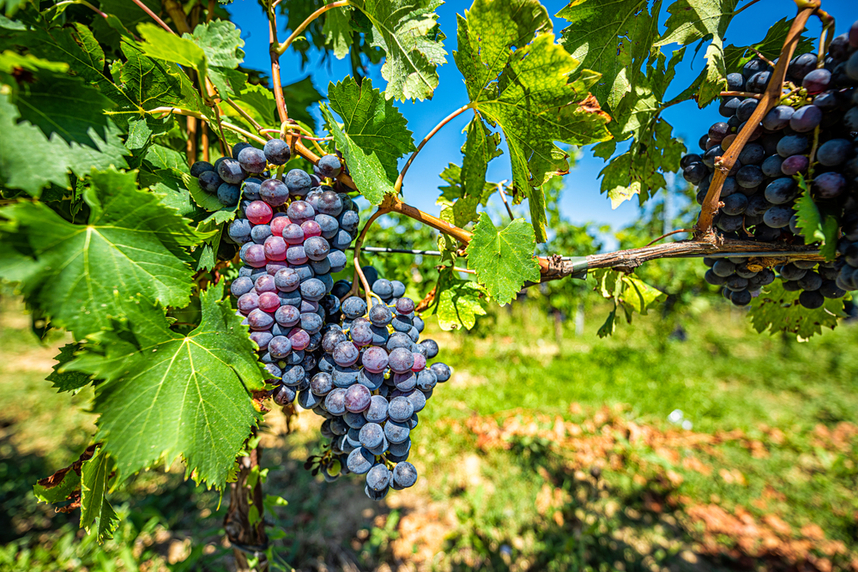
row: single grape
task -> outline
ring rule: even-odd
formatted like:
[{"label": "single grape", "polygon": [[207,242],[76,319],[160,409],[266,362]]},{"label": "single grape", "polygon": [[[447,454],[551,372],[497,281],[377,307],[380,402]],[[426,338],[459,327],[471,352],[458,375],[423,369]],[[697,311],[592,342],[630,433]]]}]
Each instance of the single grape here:
[{"label": "single grape", "polygon": [[340,271],[345,268],[347,261],[346,255],[343,251],[339,250],[331,250],[327,257],[328,262],[330,265],[330,272],[335,273]]},{"label": "single grape", "polygon": [[267,259],[273,261],[281,261],[286,259],[287,247],[286,243],[282,237],[272,235],[265,240],[264,247],[265,254]]},{"label": "single grape", "polygon": [[281,385],[275,391],[273,398],[278,405],[283,406],[290,404],[295,400],[297,393],[294,388],[285,385]]},{"label": "single grape", "polygon": [[797,132],[809,132],[819,125],[822,119],[822,110],[814,105],[806,105],[795,111],[790,120],[790,127]]},{"label": "single grape", "polygon": [[343,204],[339,195],[335,192],[331,190],[327,190],[322,193],[318,199],[318,212],[335,217],[340,215],[343,210]]},{"label": "single grape", "polygon": [[280,325],[288,328],[297,325],[301,319],[301,313],[297,307],[286,305],[281,305],[275,312],[274,317],[276,322]]},{"label": "single grape", "polygon": [[777,151],[780,156],[785,158],[794,155],[799,155],[805,153],[809,148],[809,142],[806,136],[800,135],[789,135],[780,139],[777,146]]},{"label": "single grape", "polygon": [[815,291],[820,289],[823,283],[822,277],[817,273],[809,270],[802,278],[797,281],[801,288],[806,291]]},{"label": "single grape", "polygon": [[847,161],[852,152],[852,145],[850,141],[846,139],[833,139],[824,143],[818,148],[816,158],[822,165],[831,167],[839,165]]},{"label": "single grape", "polygon": [[394,348],[389,355],[389,367],[396,373],[405,373],[410,371],[414,364],[414,358],[412,352],[404,348]]},{"label": "single grape", "polygon": [[782,279],[788,281],[797,281],[803,278],[807,274],[807,270],[799,267],[797,264],[792,263],[784,265],[781,269],[780,274]]},{"label": "single grape", "polygon": [[222,183],[217,190],[217,198],[219,202],[225,206],[230,207],[237,205],[241,194],[240,187],[234,184]]},{"label": "single grape", "polygon": [[413,389],[416,387],[417,379],[417,375],[411,371],[403,373],[395,373],[393,378],[394,386],[401,391],[408,391]]},{"label": "single grape", "polygon": [[276,285],[274,277],[266,273],[264,273],[256,277],[254,284],[255,291],[259,294],[266,292],[276,292]]},{"label": "single grape", "polygon": [[436,362],[430,366],[430,367],[435,374],[439,383],[447,382],[450,378],[452,373],[450,367],[445,364],[440,362]]},{"label": "single grape", "polygon": [[767,226],[773,228],[782,228],[788,226],[790,218],[792,218],[792,208],[775,206],[764,213],[764,221]]},{"label": "single grape", "polygon": [[338,218],[338,221],[340,228],[350,234],[355,234],[359,225],[360,219],[358,213],[350,210],[346,210],[341,213]]},{"label": "single grape", "polygon": [[251,240],[251,222],[244,218],[239,218],[233,220],[230,224],[228,230],[228,234],[231,239],[240,244],[246,243]]},{"label": "single grape", "polygon": [[270,292],[264,292],[259,294],[258,304],[260,309],[272,313],[276,311],[276,309],[280,307],[280,299],[277,294]]},{"label": "single grape", "polygon": [[284,180],[289,192],[293,196],[305,196],[310,190],[312,186],[312,182],[308,173],[299,169],[292,169],[284,176]]},{"label": "single grape", "polygon": [[809,160],[807,156],[801,155],[793,155],[784,160],[781,166],[781,170],[783,174],[791,177],[792,176],[807,169],[809,165]]},{"label": "single grape", "polygon": [[332,352],[332,356],[336,364],[343,367],[347,367],[356,363],[359,357],[359,349],[351,342],[345,341],[337,344]]},{"label": "single grape", "polygon": [[359,447],[350,452],[346,461],[346,465],[350,472],[357,474],[365,474],[372,468],[375,461],[375,456],[368,450],[364,447]]},{"label": "single grape", "polygon": [[240,141],[233,146],[231,152],[232,157],[236,159],[242,150],[252,146],[246,142]]},{"label": "single grape", "polygon": [[216,172],[212,171],[206,171],[201,173],[198,179],[199,186],[206,192],[211,193],[216,193],[218,189],[224,182]]},{"label": "single grape", "polygon": [[291,148],[280,138],[268,140],[264,146],[263,151],[267,161],[273,165],[283,165],[288,162],[291,157]]},{"label": "single grape", "polygon": [[794,82],[801,82],[807,74],[815,69],[818,60],[816,55],[811,53],[806,53],[798,56],[791,62],[788,71],[788,75]]},{"label": "single grape", "polygon": [[708,171],[705,165],[701,163],[694,163],[683,170],[683,177],[690,183],[694,185],[699,184],[708,173]]},{"label": "single grape", "polygon": [[736,175],[736,180],[739,186],[746,188],[753,188],[759,186],[765,178],[759,166],[755,165],[746,165],[739,169]]},{"label": "single grape", "polygon": [[299,265],[306,264],[309,260],[306,254],[304,247],[300,245],[292,245],[287,248],[286,255],[286,260],[293,265]]},{"label": "single grape", "polygon": [[311,278],[300,283],[300,291],[303,298],[307,300],[318,301],[322,299],[327,292],[325,285],[322,281],[317,278]]},{"label": "single grape", "polygon": [[326,240],[320,236],[313,236],[305,240],[303,247],[307,257],[311,260],[318,261],[326,259],[330,251],[330,246],[327,240]]},{"label": "single grape", "polygon": [[758,104],[758,100],[753,98],[749,98],[741,102],[741,103],[737,109],[736,114],[737,119],[743,122],[747,121],[751,116],[755,110]]},{"label": "single grape", "polygon": [[348,388],[345,395],[344,402],[346,410],[355,413],[361,413],[369,407],[372,397],[369,389],[363,385],[357,384]]},{"label": "single grape", "polygon": [[301,223],[301,228],[304,235],[305,239],[313,237],[318,237],[322,234],[320,225],[314,220],[308,220]]},{"label": "single grape", "polygon": [[367,308],[365,301],[361,298],[356,296],[352,296],[344,300],[341,307],[343,314],[348,318],[352,320],[366,314]]},{"label": "single grape", "polygon": [[243,182],[241,187],[242,191],[242,196],[246,199],[252,201],[260,200],[259,190],[262,180],[255,178],[248,178]]},{"label": "single grape", "polygon": [[388,354],[383,348],[377,347],[369,347],[363,354],[361,361],[362,365],[369,371],[373,373],[379,373],[386,369],[388,362]]},{"label": "single grape", "polygon": [[[388,420],[384,426],[384,435],[390,443],[401,443],[407,440],[410,435],[410,425],[408,418],[404,421]],[[395,399],[406,399],[402,397],[393,398]]]},{"label": "single grape", "polygon": [[762,71],[755,74],[748,79],[746,87],[746,90],[751,92],[758,93],[764,92],[771,76],[771,72],[767,71]]},{"label": "single grape", "polygon": [[826,69],[816,69],[810,72],[802,79],[802,86],[811,94],[815,94],[827,90],[831,80],[831,72]]},{"label": "single grape", "polygon": [[249,243],[244,255],[241,259],[246,265],[256,268],[264,267],[266,262],[264,249],[262,245],[253,243]]},{"label": "single grape", "polygon": [[320,175],[326,178],[336,178],[342,171],[342,165],[338,156],[329,154],[321,157],[318,162],[317,165]]},{"label": "single grape", "polygon": [[305,201],[299,200],[291,202],[287,210],[287,214],[291,221],[299,225],[306,221],[312,220],[315,215],[313,208],[310,204]]},{"label": "single grape", "polygon": [[[391,472],[382,464],[376,464],[366,473],[366,483],[367,491],[379,493],[382,492],[386,492],[389,486],[391,478]],[[371,494],[369,498],[374,498]]]},{"label": "single grape", "polygon": [[373,325],[380,326],[385,326],[389,324],[393,318],[393,314],[388,307],[382,304],[375,304],[369,311],[369,318]]},{"label": "single grape", "polygon": [[813,183],[813,189],[817,197],[824,200],[833,199],[839,197],[846,189],[846,179],[839,173],[831,171],[820,175],[814,178]]},{"label": "single grape", "polygon": [[778,105],[769,111],[764,117],[762,121],[762,124],[764,128],[770,131],[777,131],[781,130],[791,123],[790,121],[796,111],[793,108],[787,105]]},{"label": "single grape", "polygon": [[824,295],[817,291],[803,291],[799,296],[799,303],[804,307],[812,310],[817,309],[823,306],[825,301]]},{"label": "single grape", "polygon": [[249,146],[241,150],[238,155],[237,158],[240,165],[245,171],[256,174],[261,173],[266,170],[267,164],[266,155],[262,150]]},{"label": "single grape", "polygon": [[765,198],[767,202],[775,205],[786,204],[793,200],[798,195],[798,190],[795,181],[789,177],[781,177],[769,183],[765,190]]},{"label": "single grape", "polygon": [[405,395],[406,399],[411,403],[415,413],[422,411],[425,407],[427,402],[427,397],[424,392],[418,389],[416,389],[409,392]]},{"label": "single grape", "polygon": [[261,197],[265,202],[274,207],[282,206],[289,199],[289,193],[288,189],[284,183],[277,179],[267,179],[261,183],[259,192]]},{"label": "single grape", "polygon": [[755,143],[748,143],[739,155],[739,161],[744,165],[758,165],[762,163],[765,158],[765,150],[762,145]]},{"label": "single grape", "polygon": [[240,164],[236,159],[228,158],[224,158],[224,160],[219,163],[217,170],[218,176],[226,183],[238,186],[245,177],[244,173]]}]

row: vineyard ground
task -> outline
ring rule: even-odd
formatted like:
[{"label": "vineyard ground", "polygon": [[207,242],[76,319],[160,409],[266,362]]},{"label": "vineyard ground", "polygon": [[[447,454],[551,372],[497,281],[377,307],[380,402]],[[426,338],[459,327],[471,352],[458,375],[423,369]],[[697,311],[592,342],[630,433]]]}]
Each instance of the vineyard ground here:
[{"label": "vineyard ground", "polygon": [[[264,442],[269,494],[281,494],[289,503],[273,516],[288,535],[276,541],[284,558],[299,570],[466,570],[741,570],[858,570],[858,349],[858,326],[851,323],[804,344],[752,333],[739,311],[715,308],[684,320],[685,341],[665,340],[666,325],[655,315],[621,327],[612,339],[596,340],[597,323],[588,320],[582,337],[565,328],[558,341],[552,322],[532,306],[521,305],[493,316],[489,336],[435,334],[457,375],[438,390],[420,420],[413,457],[422,477],[415,487],[374,505],[357,484],[328,486],[311,478],[300,466],[317,439],[315,415],[300,413],[288,435],[284,416],[270,415]],[[85,391],[71,399],[56,395],[44,379],[62,338],[38,344],[19,305],[5,298],[0,307],[0,516],[0,570],[32,570],[138,570],[225,570],[232,559],[223,544],[218,496],[181,481],[181,471],[146,473],[135,480],[130,493],[116,493],[116,503],[127,518],[104,552],[76,539],[76,515],[56,514],[29,494],[31,482],[70,462],[83,449],[93,429],[93,417],[80,411],[92,395]]]}]

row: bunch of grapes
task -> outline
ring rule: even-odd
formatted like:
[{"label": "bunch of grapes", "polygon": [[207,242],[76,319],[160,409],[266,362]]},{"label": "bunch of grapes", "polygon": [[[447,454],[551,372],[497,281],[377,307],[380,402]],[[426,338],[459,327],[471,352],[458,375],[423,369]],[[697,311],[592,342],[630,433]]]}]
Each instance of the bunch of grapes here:
[{"label": "bunch of grapes", "polygon": [[[321,343],[322,353],[317,362],[318,371],[310,380],[305,406],[326,418],[321,427],[323,436],[333,439],[329,452],[310,460],[308,466],[317,463],[328,480],[342,472],[366,475],[365,493],[372,499],[381,500],[392,489],[397,490],[412,486],[418,477],[415,467],[407,461],[411,448],[410,432],[418,426],[418,414],[426,405],[436,384],[451,379],[451,368],[440,362],[428,364],[439,352],[438,344],[430,339],[419,341],[424,322],[415,313],[414,300],[404,297],[405,287],[401,282],[377,279],[373,269],[367,268],[372,287],[371,305],[358,296],[347,297],[342,301],[340,322],[326,325]],[[352,284],[343,281],[336,284],[335,293],[348,294]]]},{"label": "bunch of grapes", "polygon": [[417,480],[417,470],[407,461],[411,447],[410,433],[436,384],[450,379],[451,369],[443,363],[426,364],[440,351],[433,340],[418,341],[424,325],[401,282],[380,279],[372,266],[362,269],[372,287],[372,307],[359,297],[350,295],[352,283],[342,280],[335,283],[331,275],[346,268],[345,252],[358,232],[358,210],[348,194],[335,192],[334,180],[344,169],[337,155],[322,156],[312,174],[294,168],[280,178],[269,175],[291,158],[290,148],[283,140],[269,140],[262,151],[242,142],[233,149],[233,158],[221,158],[214,164],[196,162],[190,170],[204,190],[215,194],[226,207],[240,203],[239,216],[229,225],[228,238],[240,246],[239,257],[243,264],[230,289],[269,377],[274,401],[282,406],[294,403],[325,418],[320,432],[332,441],[321,454],[310,458],[306,466],[331,481],[347,473],[366,474],[366,493],[371,499],[382,500],[390,489],[410,488]]},{"label": "bunch of grapes", "polygon": [[[761,288],[780,278],[786,291],[800,291],[799,303],[809,309],[821,308],[826,298],[839,298],[858,287],[858,119],[858,26],[857,21],[847,33],[833,39],[823,63],[812,53],[799,54],[789,64],[785,86],[789,92],[753,129],[751,136],[725,180],[720,195],[722,205],[713,222],[724,237],[763,242],[779,242],[789,245],[805,244],[794,208],[801,191],[798,182],[803,176],[814,201],[822,212],[834,214],[840,222],[842,234],[838,247],[842,256],[835,262],[796,261],[776,266],[773,272],[742,257],[703,259],[709,268],[705,278],[708,283],[723,287],[724,296],[738,306],[748,305]],[[721,155],[727,151],[758,105],[755,97],[728,96],[722,98],[719,111],[726,120],[714,123],[698,143],[703,153],[685,155],[680,162],[684,178],[698,188],[697,200],[702,206]],[[729,91],[763,93],[769,84],[773,68],[761,59],[752,59],[740,71],[727,76]]]}]

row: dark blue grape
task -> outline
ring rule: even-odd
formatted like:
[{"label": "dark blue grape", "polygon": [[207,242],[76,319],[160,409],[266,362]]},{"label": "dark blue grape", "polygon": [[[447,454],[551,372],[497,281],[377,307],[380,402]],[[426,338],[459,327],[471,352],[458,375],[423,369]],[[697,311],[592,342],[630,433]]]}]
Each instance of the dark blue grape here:
[{"label": "dark blue grape", "polygon": [[287,210],[287,214],[291,221],[296,224],[300,224],[306,221],[312,220],[315,216],[315,212],[310,204],[305,201],[299,200],[291,202]]},{"label": "dark blue grape", "polygon": [[318,223],[321,230],[321,236],[327,239],[336,236],[339,229],[339,224],[336,218],[325,214],[316,214],[315,218],[315,222]]},{"label": "dark blue grape", "polygon": [[767,226],[773,228],[783,228],[788,226],[790,218],[792,218],[792,208],[775,206],[768,210],[764,215],[764,221]]},{"label": "dark blue grape", "polygon": [[747,62],[743,67],[742,76],[747,79],[759,72],[769,69],[769,66],[763,60],[755,58]]},{"label": "dark blue grape", "polygon": [[817,291],[802,291],[799,296],[799,303],[804,307],[811,310],[820,308],[824,305],[825,299],[823,295]]},{"label": "dark blue grape", "polygon": [[784,160],[781,166],[781,172],[785,175],[792,176],[807,169],[809,165],[809,158],[803,155],[793,155]]},{"label": "dark blue grape", "polygon": [[281,206],[286,203],[289,197],[289,193],[288,189],[284,183],[277,179],[267,179],[260,184],[259,192],[260,196],[265,202],[274,207]]},{"label": "dark blue grape", "polygon": [[807,74],[816,69],[816,65],[818,60],[816,55],[811,53],[807,53],[797,56],[790,64],[788,70],[788,76],[795,82],[801,82]]},{"label": "dark blue grape", "polygon": [[802,86],[807,89],[808,93],[813,94],[819,93],[827,90],[831,80],[831,72],[825,69],[815,69],[807,74],[802,81]]},{"label": "dark blue grape", "polygon": [[694,163],[683,170],[683,176],[690,184],[696,185],[700,183],[708,173],[706,166],[702,163]]},{"label": "dark blue grape", "polygon": [[325,260],[330,251],[330,246],[327,240],[319,236],[306,239],[303,247],[306,254],[309,259],[315,261]]},{"label": "dark blue grape", "polygon": [[297,393],[294,388],[284,385],[278,387],[273,396],[274,402],[281,406],[285,406],[295,401]]},{"label": "dark blue grape", "polygon": [[809,142],[806,136],[800,135],[789,135],[780,139],[777,146],[777,151],[780,156],[785,158],[794,155],[799,155],[805,153],[809,148]]},{"label": "dark blue grape", "polygon": [[231,152],[233,158],[237,159],[241,151],[246,148],[252,146],[246,142],[240,141],[233,146]]},{"label": "dark blue grape", "polygon": [[230,207],[237,205],[241,194],[240,187],[234,184],[224,183],[217,188],[217,198],[219,202],[225,206]]},{"label": "dark blue grape", "polygon": [[777,131],[782,129],[789,125],[791,119],[796,111],[792,107],[785,105],[778,105],[769,111],[764,117],[762,121],[762,124],[764,128],[770,131]]},{"label": "dark blue grape", "polygon": [[378,493],[386,491],[389,486],[391,478],[391,472],[382,464],[376,464],[367,472],[366,481],[367,490]]},{"label": "dark blue grape", "polygon": [[374,282],[371,287],[372,291],[380,297],[385,300],[389,299],[393,297],[393,287],[390,281],[383,279],[379,279]]},{"label": "dark blue grape", "polygon": [[[410,434],[410,425],[409,420],[401,421],[388,420],[384,426],[384,435],[390,443],[401,443],[407,440]],[[394,399],[404,399],[400,397]]]},{"label": "dark blue grape", "polygon": [[245,243],[251,240],[251,235],[252,225],[247,219],[243,218],[233,219],[229,226],[228,231],[229,237],[239,244]]},{"label": "dark blue grape", "polygon": [[305,196],[310,190],[312,186],[312,182],[308,173],[299,169],[292,169],[283,177],[290,194],[294,196]]},{"label": "dark blue grape", "polygon": [[361,445],[369,449],[376,449],[383,442],[385,437],[384,430],[381,425],[371,422],[364,425],[360,428],[359,439]]},{"label": "dark blue grape", "polygon": [[729,196],[723,199],[724,204],[721,211],[729,215],[738,215],[743,213],[748,204],[748,198],[742,194],[738,193]]},{"label": "dark blue grape", "polygon": [[765,178],[759,166],[755,165],[745,165],[739,169],[735,177],[739,186],[746,188],[754,188],[760,185]]},{"label": "dark blue grape", "polygon": [[813,187],[816,197],[825,200],[837,198],[846,190],[846,180],[840,173],[834,172],[827,172],[815,177],[813,181]]},{"label": "dark blue grape", "polygon": [[223,181],[217,173],[213,171],[204,171],[199,177],[198,182],[200,186],[205,192],[212,193],[216,193]]},{"label": "dark blue grape", "polygon": [[366,314],[367,308],[365,301],[361,298],[356,296],[351,296],[343,301],[341,308],[344,315],[348,318],[353,320]]},{"label": "dark blue grape", "polygon": [[346,250],[350,245],[353,239],[352,235],[346,231],[341,228],[338,232],[336,236],[329,241],[332,247],[338,250]]},{"label": "dark blue grape", "polygon": [[375,461],[375,455],[374,455],[364,447],[356,448],[350,452],[346,461],[346,466],[353,474],[365,474],[372,468]]},{"label": "dark blue grape", "polygon": [[781,165],[784,159],[778,155],[773,155],[766,158],[761,165],[761,169],[764,175],[768,177],[777,177],[781,175]]},{"label": "dark blue grape", "polygon": [[326,293],[326,288],[323,282],[317,278],[311,278],[301,283],[300,288],[301,295],[307,300],[317,301],[322,299]]},{"label": "dark blue grape", "polygon": [[267,141],[264,146],[263,151],[267,161],[273,165],[283,165],[288,162],[291,157],[291,148],[280,138]]},{"label": "dark blue grape", "polygon": [[197,161],[191,166],[190,171],[191,176],[199,178],[202,173],[207,172],[216,172],[212,164],[206,161]]},{"label": "dark blue grape", "polygon": [[259,191],[262,180],[255,178],[247,178],[242,185],[242,194],[245,199],[252,201],[260,200],[261,198]]},{"label": "dark blue grape", "polygon": [[771,76],[771,72],[767,71],[761,71],[750,77],[747,82],[746,89],[748,91],[756,93],[763,93],[765,90]]},{"label": "dark blue grape", "polygon": [[[342,388],[337,388],[330,391],[325,398],[324,405],[328,412],[336,416],[342,416],[346,411],[344,402],[346,393],[346,390]],[[332,423],[332,429],[335,427]]]},{"label": "dark blue grape", "polygon": [[340,250],[331,250],[327,257],[328,262],[330,265],[330,272],[335,273],[340,271],[344,269],[347,263],[347,258],[344,252]]},{"label": "dark blue grape", "polygon": [[270,225],[265,225],[255,225],[251,231],[251,237],[254,243],[259,244],[264,244],[267,239],[272,236]]},{"label": "dark blue grape", "polygon": [[358,213],[350,210],[346,210],[339,215],[338,220],[341,229],[352,235],[356,234],[360,219]]},{"label": "dark blue grape", "polygon": [[300,314],[300,327],[310,334],[313,334],[320,331],[323,325],[323,319],[315,312],[313,313],[304,313]]},{"label": "dark blue grape", "polygon": [[737,109],[736,116],[740,121],[744,122],[748,120],[751,116],[755,110],[758,104],[758,99],[750,98],[743,101],[742,102]]},{"label": "dark blue grape", "polygon": [[281,359],[289,355],[292,350],[292,345],[290,340],[284,336],[274,336],[268,345],[268,351],[274,359]]},{"label": "dark blue grape", "polygon": [[241,150],[238,155],[237,159],[241,167],[247,172],[256,174],[261,173],[266,170],[267,163],[265,154],[262,150],[249,146]]},{"label": "dark blue grape", "polygon": [[719,106],[719,114],[724,117],[729,118],[734,117],[739,106],[742,100],[737,97],[724,97]]},{"label": "dark blue grape", "polygon": [[822,117],[822,110],[814,105],[806,105],[795,111],[790,120],[790,128],[797,132],[807,132],[811,131],[821,123]]},{"label": "dark blue grape", "polygon": [[762,145],[754,143],[748,143],[743,149],[739,156],[739,161],[744,165],[758,165],[762,163],[765,158],[765,150]]},{"label": "dark blue grape", "polygon": [[356,346],[352,342],[346,341],[337,344],[332,352],[332,356],[336,364],[343,367],[347,367],[356,363],[359,357],[359,352]]},{"label": "dark blue grape", "polygon": [[816,158],[822,165],[831,167],[839,165],[847,161],[852,153],[852,145],[850,141],[846,139],[832,139],[822,144],[817,151]]},{"label": "dark blue grape", "polygon": [[217,171],[218,175],[224,182],[236,185],[240,184],[245,176],[240,164],[236,159],[226,158],[219,164]]},{"label": "dark blue grape", "polygon": [[447,382],[450,378],[452,373],[450,367],[445,364],[440,362],[436,362],[429,367],[435,374],[439,383]]},{"label": "dark blue grape", "polygon": [[389,353],[389,366],[392,371],[396,373],[405,373],[410,371],[414,364],[414,357],[412,352],[404,348],[396,348]]},{"label": "dark blue grape", "polygon": [[342,171],[342,164],[338,156],[330,154],[321,157],[316,165],[321,176],[328,178],[336,178]]},{"label": "dark blue grape", "polygon": [[322,193],[318,199],[318,212],[335,217],[339,216],[343,210],[343,204],[339,195],[335,192],[331,190],[327,190]]},{"label": "dark blue grape", "polygon": [[411,403],[414,410],[415,414],[421,411],[425,408],[427,402],[427,398],[424,392],[418,389],[414,389],[416,390],[409,391],[405,396],[409,401]]}]

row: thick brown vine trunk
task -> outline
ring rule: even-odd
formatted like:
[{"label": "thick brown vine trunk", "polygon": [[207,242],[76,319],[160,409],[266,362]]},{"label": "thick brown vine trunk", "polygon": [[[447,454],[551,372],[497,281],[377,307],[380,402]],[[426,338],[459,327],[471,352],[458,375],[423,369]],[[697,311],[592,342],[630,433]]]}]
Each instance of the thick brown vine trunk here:
[{"label": "thick brown vine trunk", "polygon": [[[234,549],[236,569],[241,572],[247,572],[251,570],[248,560],[249,555],[258,559],[257,572],[265,572],[269,569],[265,551],[268,545],[268,540],[265,531],[262,483],[257,473],[254,487],[249,486],[248,480],[255,468],[260,466],[262,451],[261,444],[256,447],[249,451],[249,455],[239,458],[240,470],[236,482],[230,484],[230,501],[229,508],[224,520],[224,526],[227,538]],[[251,507],[255,507],[258,512],[258,522],[253,526],[250,521]]]}]

